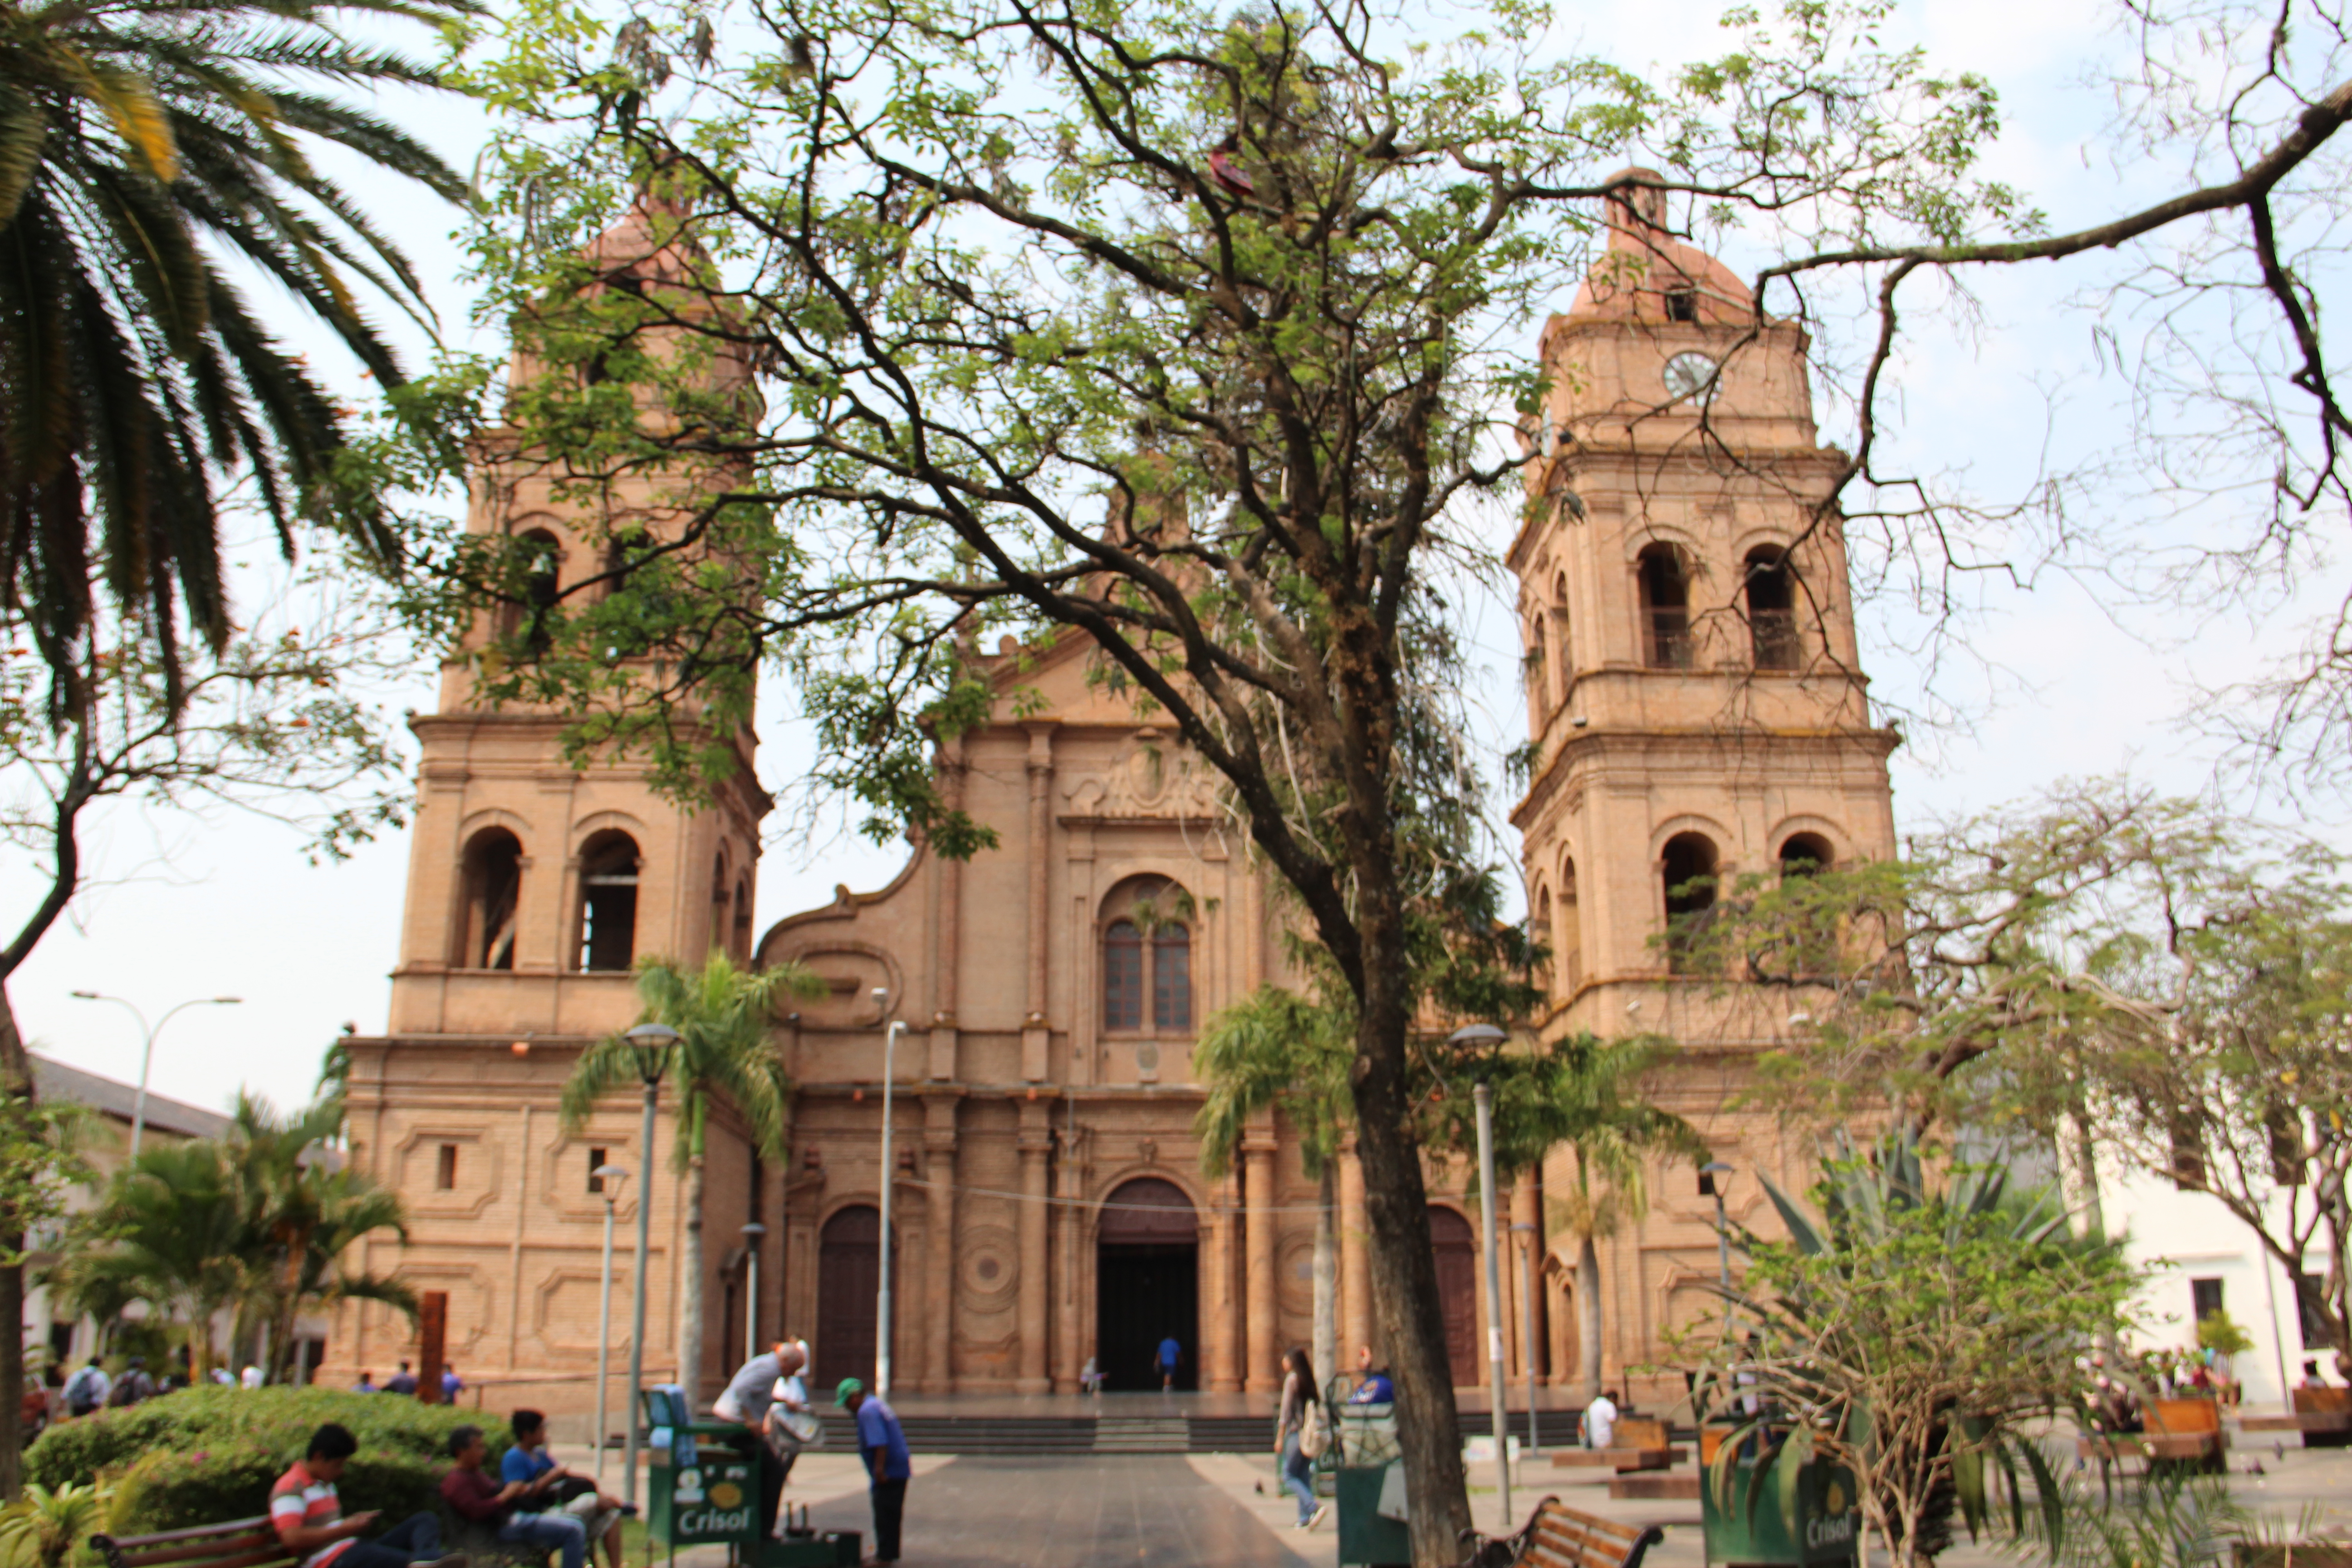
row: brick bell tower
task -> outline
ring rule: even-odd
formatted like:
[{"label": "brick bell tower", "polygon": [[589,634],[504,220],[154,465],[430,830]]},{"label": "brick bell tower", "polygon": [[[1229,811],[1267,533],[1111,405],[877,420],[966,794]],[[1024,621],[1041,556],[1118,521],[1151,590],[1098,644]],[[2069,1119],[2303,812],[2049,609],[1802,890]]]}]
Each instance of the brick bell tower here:
[{"label": "brick bell tower", "polygon": [[[1678,974],[1670,921],[1710,904],[1717,882],[1893,855],[1895,846],[1886,762],[1897,737],[1872,721],[1858,658],[1843,540],[1837,518],[1817,512],[1844,458],[1817,443],[1801,326],[1754,318],[1752,293],[1725,265],[1666,232],[1664,193],[1635,187],[1610,205],[1608,239],[1568,311],[1548,321],[1538,349],[1551,384],[1529,432],[1528,505],[1507,560],[1518,578],[1532,758],[1528,792],[1516,809],[1532,920],[1552,952],[1542,1034],[1663,1032],[1683,1048],[1654,1096],[1698,1126],[1733,1173],[1726,1194],[1733,1215],[1764,1226],[1756,1171],[1803,1173],[1807,1150],[1783,1146],[1767,1114],[1727,1110],[1754,1055],[1787,1032],[1789,1003]],[[1699,1283],[1716,1274],[1712,1186],[1681,1163],[1652,1173],[1650,1215],[1601,1245],[1605,1377],[1617,1387],[1625,1365],[1656,1358],[1657,1331],[1706,1310]],[[1575,1236],[1546,1236],[1556,1380],[1576,1381]],[[1571,1184],[1574,1162],[1560,1154],[1543,1180]]]},{"label": "brick bell tower", "polygon": [[[636,1020],[632,963],[653,954],[697,966],[714,948],[749,958],[761,820],[772,803],[752,779],[754,739],[747,729],[721,739],[736,765],[709,804],[693,807],[657,795],[640,757],[604,758],[576,769],[562,750],[565,716],[552,710],[479,704],[476,676],[494,633],[528,632],[528,616],[649,540],[677,536],[696,487],[690,474],[636,473],[586,487],[499,426],[478,440],[469,478],[468,530],[523,541],[535,566],[524,603],[488,616],[444,658],[438,708],[410,721],[423,746],[406,903],[385,1037],[352,1040],[351,1131],[354,1162],[402,1194],[412,1216],[411,1244],[365,1243],[356,1267],[394,1270],[421,1290],[448,1291],[449,1361],[463,1372],[503,1378],[545,1371],[551,1381],[516,1396],[559,1413],[593,1407],[593,1389],[580,1370],[593,1363],[604,1192],[591,1171],[606,1161],[631,1171],[618,1209],[625,1224],[650,1189],[655,1234],[646,1366],[676,1366],[679,1213],[666,1116],[656,1151],[639,1151],[635,1094],[600,1112],[577,1138],[559,1131],[559,1089],[583,1046]],[[599,288],[667,293],[674,309],[695,309],[699,261],[660,202],[644,197],[589,249]],[[717,1306],[746,1272],[728,1250],[755,1202],[750,1153],[719,1126],[709,1156],[709,1262],[734,1271],[707,1284],[706,1354],[728,1354]],[[333,1329],[321,1382],[415,1358],[405,1320],[378,1308],[345,1306]],[[721,354],[709,364],[711,390],[754,396],[748,367]],[[509,395],[557,372],[518,352],[509,363]],[[615,1293],[626,1301],[628,1264],[616,1263]]]}]

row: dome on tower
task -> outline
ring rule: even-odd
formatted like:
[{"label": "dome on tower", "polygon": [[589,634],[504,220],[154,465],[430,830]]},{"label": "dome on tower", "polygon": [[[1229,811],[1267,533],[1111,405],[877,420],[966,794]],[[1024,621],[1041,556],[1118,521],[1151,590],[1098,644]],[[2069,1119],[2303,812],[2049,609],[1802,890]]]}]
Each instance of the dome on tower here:
[{"label": "dome on tower", "polygon": [[1676,238],[1666,226],[1664,176],[1654,170],[1633,166],[1609,176],[1615,188],[1605,202],[1609,237],[1562,321],[1673,321],[1738,324],[1752,320],[1755,295],[1722,261]]}]

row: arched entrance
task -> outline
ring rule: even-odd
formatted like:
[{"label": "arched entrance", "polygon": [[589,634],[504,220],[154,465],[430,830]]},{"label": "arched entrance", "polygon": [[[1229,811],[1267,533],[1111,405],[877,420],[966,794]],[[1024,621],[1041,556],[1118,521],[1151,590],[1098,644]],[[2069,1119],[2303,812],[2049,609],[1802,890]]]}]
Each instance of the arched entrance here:
[{"label": "arched entrance", "polygon": [[[817,1331],[811,1349],[815,1366],[814,1382],[828,1388],[841,1378],[856,1376],[871,1384],[875,1374],[880,1267],[880,1219],[876,1206],[860,1205],[841,1208],[826,1221],[819,1235]],[[893,1247],[893,1281],[896,1285],[897,1247]]]},{"label": "arched entrance", "polygon": [[1196,1388],[1200,1349],[1197,1329],[1198,1274],[1198,1226],[1192,1204],[1181,1189],[1165,1179],[1145,1177],[1125,1182],[1109,1195],[1100,1215],[1097,1238],[1097,1363],[1110,1390],[1143,1390],[1160,1386],[1153,1368],[1156,1350],[1163,1339],[1173,1336],[1182,1349],[1176,1386],[1187,1390]]},{"label": "arched entrance", "polygon": [[1470,1223],[1455,1210],[1433,1205],[1428,1209],[1434,1262],[1452,1378],[1455,1386],[1473,1386],[1479,1383],[1476,1324],[1476,1287],[1477,1250]]}]

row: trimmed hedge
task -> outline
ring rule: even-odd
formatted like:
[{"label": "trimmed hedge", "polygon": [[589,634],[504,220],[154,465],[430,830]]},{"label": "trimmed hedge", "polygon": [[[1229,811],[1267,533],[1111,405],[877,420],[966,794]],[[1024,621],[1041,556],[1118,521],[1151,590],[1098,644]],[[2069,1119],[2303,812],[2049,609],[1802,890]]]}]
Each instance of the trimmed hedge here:
[{"label": "trimmed hedge", "polygon": [[461,1425],[483,1426],[495,1460],[509,1443],[507,1426],[492,1412],[425,1405],[412,1398],[317,1388],[239,1389],[216,1386],[183,1390],[127,1409],[111,1409],[48,1428],[26,1454],[26,1478],[53,1488],[106,1479],[117,1487],[108,1527],[116,1533],[137,1533],[220,1522],[265,1511],[269,1487],[304,1452],[318,1426],[336,1421],[352,1430],[360,1446],[338,1487],[345,1514],[380,1508],[388,1524],[436,1505],[438,1481],[446,1469],[448,1435]]}]

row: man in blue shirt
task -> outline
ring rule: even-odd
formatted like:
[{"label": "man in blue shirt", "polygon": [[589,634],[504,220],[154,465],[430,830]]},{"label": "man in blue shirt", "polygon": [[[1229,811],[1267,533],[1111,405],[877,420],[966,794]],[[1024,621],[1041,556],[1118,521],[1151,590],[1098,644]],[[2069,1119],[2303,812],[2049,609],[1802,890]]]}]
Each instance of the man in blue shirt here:
[{"label": "man in blue shirt", "polygon": [[621,1519],[635,1510],[603,1491],[592,1477],[558,1464],[548,1453],[545,1415],[537,1410],[520,1409],[509,1420],[514,1440],[500,1460],[500,1480],[525,1488],[517,1505],[520,1509],[568,1515],[580,1522],[592,1552],[596,1542],[604,1542],[609,1568],[623,1568]]},{"label": "man in blue shirt", "polygon": [[1163,1392],[1171,1390],[1181,1353],[1180,1342],[1171,1335],[1163,1339],[1156,1352],[1156,1363],[1162,1378]]},{"label": "man in blue shirt", "polygon": [[856,1417],[861,1458],[868,1472],[876,1539],[872,1563],[894,1563],[899,1560],[901,1526],[907,1484],[912,1474],[908,1449],[899,1421],[887,1404],[867,1393],[860,1379],[847,1377],[837,1385],[835,1405],[848,1409]]},{"label": "man in blue shirt", "polygon": [[1346,1402],[1350,1405],[1392,1404],[1395,1397],[1391,1380],[1386,1372],[1375,1368],[1370,1346],[1360,1346],[1358,1363],[1359,1384]]}]

